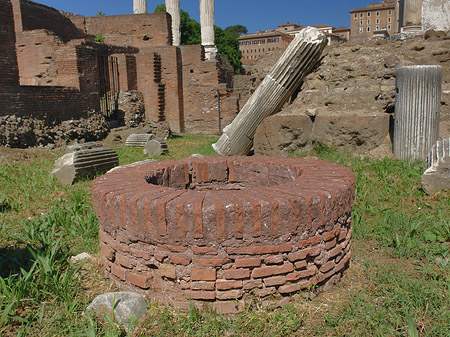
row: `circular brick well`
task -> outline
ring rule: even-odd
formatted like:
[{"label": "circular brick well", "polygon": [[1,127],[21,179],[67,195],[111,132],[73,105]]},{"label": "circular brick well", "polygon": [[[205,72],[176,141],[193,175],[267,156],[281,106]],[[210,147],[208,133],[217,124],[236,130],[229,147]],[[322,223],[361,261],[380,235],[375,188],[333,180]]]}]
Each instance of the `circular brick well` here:
[{"label": "circular brick well", "polygon": [[96,179],[93,183],[94,206],[100,225],[101,252],[106,275],[115,281],[120,287],[144,293],[151,299],[187,308],[190,300],[197,304],[210,303],[218,312],[231,313],[239,311],[246,300],[256,298],[281,298],[311,287],[322,287],[338,281],[349,262],[352,231],[351,222],[355,177],[349,169],[334,163],[316,160],[257,157],[205,157],[173,161],[169,160],[118,168]]}]

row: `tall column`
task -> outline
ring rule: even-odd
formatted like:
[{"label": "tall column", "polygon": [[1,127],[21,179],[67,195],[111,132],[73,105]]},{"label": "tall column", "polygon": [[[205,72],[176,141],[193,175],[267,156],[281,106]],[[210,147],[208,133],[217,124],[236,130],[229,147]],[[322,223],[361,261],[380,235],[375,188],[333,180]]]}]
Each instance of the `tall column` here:
[{"label": "tall column", "polygon": [[201,34],[202,46],[204,46],[206,59],[210,60],[215,59],[218,51],[215,45],[214,24],[214,0],[200,0],[200,14]]},{"label": "tall column", "polygon": [[172,19],[172,43],[175,47],[180,45],[181,36],[180,27],[180,0],[167,0],[165,1],[166,5],[166,12],[170,14]]},{"label": "tall column", "polygon": [[275,65],[244,106],[232,123],[225,127],[222,135],[218,141],[212,145],[215,152],[221,155],[245,155],[249,153],[253,145],[253,138],[257,128],[264,118],[278,112],[284,104],[295,91],[298,87],[304,78],[318,61],[323,50],[328,42],[326,36],[315,28],[311,27],[307,27],[298,33]]},{"label": "tall column", "polygon": [[410,31],[421,31],[422,5],[422,0],[405,0],[404,2],[403,23],[403,27],[402,32],[403,30]]},{"label": "tall column", "polygon": [[142,14],[147,13],[147,0],[133,0],[133,13],[136,14]]},{"label": "tall column", "polygon": [[439,131],[441,96],[442,68],[438,66],[415,65],[417,66],[407,66],[398,68],[396,74],[396,82],[397,92],[395,106],[395,116],[394,129],[393,150],[395,157],[402,159],[426,159],[431,147],[438,141]]}]

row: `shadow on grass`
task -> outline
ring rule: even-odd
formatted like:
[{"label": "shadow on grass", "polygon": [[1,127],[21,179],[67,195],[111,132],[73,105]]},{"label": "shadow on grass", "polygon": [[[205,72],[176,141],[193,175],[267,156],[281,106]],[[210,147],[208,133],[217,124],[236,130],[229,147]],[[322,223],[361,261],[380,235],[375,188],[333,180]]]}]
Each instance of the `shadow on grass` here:
[{"label": "shadow on grass", "polygon": [[27,247],[8,247],[6,248],[0,248],[0,277],[5,278],[9,277],[10,275],[19,274],[23,268],[26,272],[31,268],[35,261],[35,259]]}]

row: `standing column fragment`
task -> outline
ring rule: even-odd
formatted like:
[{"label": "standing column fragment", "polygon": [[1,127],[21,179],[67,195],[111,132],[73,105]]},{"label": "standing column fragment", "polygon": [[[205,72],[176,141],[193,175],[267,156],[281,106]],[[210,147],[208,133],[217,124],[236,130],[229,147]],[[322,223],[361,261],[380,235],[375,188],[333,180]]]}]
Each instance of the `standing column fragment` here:
[{"label": "standing column fragment", "polygon": [[437,142],[439,134],[439,129],[441,94],[442,70],[441,66],[431,66],[419,65],[398,68],[396,74],[396,82],[397,92],[395,106],[395,118],[394,129],[393,150],[395,157],[402,159],[426,159],[431,147]]},{"label": "standing column fragment", "polygon": [[206,59],[210,60],[215,59],[218,51],[215,45],[214,22],[214,0],[200,0],[200,14],[201,36],[201,43],[205,50],[205,55]]},{"label": "standing column fragment", "polygon": [[136,14],[143,14],[147,13],[147,0],[133,0],[133,13]]},{"label": "standing column fragment", "polygon": [[181,37],[180,24],[180,0],[166,0],[166,12],[170,14],[172,19],[172,44],[175,46],[180,46]]},{"label": "standing column fragment", "polygon": [[215,151],[221,155],[244,155],[249,153],[253,145],[253,138],[257,128],[264,118],[278,112],[291,96],[298,87],[303,79],[310,71],[317,62],[323,50],[327,44],[327,39],[324,34],[312,27],[307,27],[299,32],[284,53],[247,102],[232,123],[223,129],[223,134],[216,144],[212,145]]}]

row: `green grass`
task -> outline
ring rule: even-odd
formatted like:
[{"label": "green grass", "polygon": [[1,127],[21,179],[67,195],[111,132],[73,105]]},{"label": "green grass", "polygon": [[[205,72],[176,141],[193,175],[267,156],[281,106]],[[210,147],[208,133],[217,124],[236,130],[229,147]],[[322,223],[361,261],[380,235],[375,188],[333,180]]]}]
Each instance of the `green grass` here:
[{"label": "green grass", "polygon": [[[299,154],[337,162],[352,169],[356,177],[356,197],[352,214],[354,233],[352,265],[343,281],[327,293],[321,294],[315,299],[296,302],[280,308],[256,302],[236,317],[227,317],[193,307],[188,312],[181,312],[166,306],[150,303],[148,316],[139,322],[130,336],[400,336],[450,336],[450,251],[450,193],[446,191],[429,197],[421,190],[420,181],[424,163],[420,162],[406,162],[390,159],[375,160],[317,145],[311,152]],[[0,165],[0,336],[127,336],[127,332],[116,324],[111,317],[101,321],[81,314],[92,299],[106,287],[101,268],[95,265],[89,267],[71,264],[67,258],[84,251],[98,256],[98,225],[93,209],[89,178],[72,186],[62,185],[49,176],[54,162],[63,152],[43,151],[42,155],[27,162]],[[214,155],[210,145],[218,138],[193,135],[179,135],[168,140],[170,154],[153,158],[158,160],[187,158],[194,153]],[[147,159],[142,150],[118,146],[117,150],[121,164]]]}]

